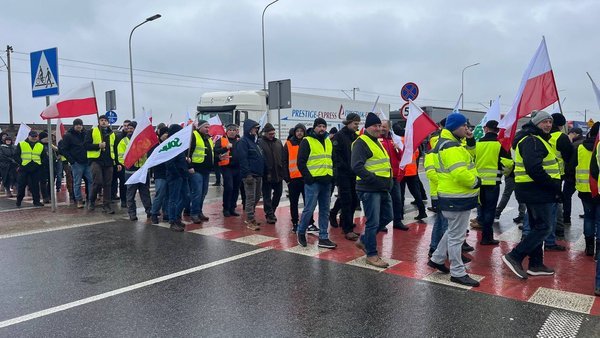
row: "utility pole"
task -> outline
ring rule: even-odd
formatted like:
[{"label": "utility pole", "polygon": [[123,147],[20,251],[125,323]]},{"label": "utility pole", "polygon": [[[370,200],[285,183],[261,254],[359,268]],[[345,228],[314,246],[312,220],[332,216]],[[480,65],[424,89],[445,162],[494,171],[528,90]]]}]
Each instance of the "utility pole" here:
[{"label": "utility pole", "polygon": [[10,55],[13,51],[13,47],[8,45],[6,50],[7,54],[8,87],[8,91],[9,113],[9,129],[12,130],[14,129],[13,113],[12,98],[11,72],[11,66]]},{"label": "utility pole", "polygon": [[357,90],[361,90],[359,88],[355,87],[352,89],[353,93],[353,102],[355,99],[355,95]]}]

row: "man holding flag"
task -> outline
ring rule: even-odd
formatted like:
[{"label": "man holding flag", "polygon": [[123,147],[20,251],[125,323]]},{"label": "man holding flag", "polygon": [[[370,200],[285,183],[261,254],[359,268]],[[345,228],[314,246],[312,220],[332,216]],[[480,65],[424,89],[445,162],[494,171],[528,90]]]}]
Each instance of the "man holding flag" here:
[{"label": "man holding flag", "polygon": [[[110,214],[115,214],[110,205],[111,199],[111,189],[113,173],[113,166],[115,163],[115,135],[109,125],[108,119],[104,114],[98,117],[98,126],[93,128],[86,134],[84,142],[91,169],[93,182],[91,191],[90,202],[88,209],[92,212],[95,208],[95,202],[99,191],[102,190],[103,196],[103,212]],[[121,166],[117,165],[117,170],[121,171]]]},{"label": "man holding flag", "polygon": [[[149,178],[147,178],[145,182],[132,184],[126,186],[126,200],[128,211],[130,221],[137,221],[137,209],[135,200],[136,192],[139,192],[140,198],[145,209],[147,219],[151,219],[151,208],[152,206],[149,187]],[[126,180],[145,163],[148,155],[144,154],[131,165],[127,165],[125,159],[126,153],[132,153],[132,151],[127,152],[128,145],[132,142],[132,137],[137,126],[137,121],[131,121],[124,131],[127,134],[122,138],[117,147],[118,159],[117,163],[124,168],[124,179]]]},{"label": "man holding flag", "polygon": [[[90,187],[92,183],[92,176],[88,162],[86,150],[84,144],[85,132],[82,120],[78,118],[73,121],[73,127],[64,135],[64,139],[58,144],[60,153],[65,156],[71,166],[73,175],[73,192],[74,198],[77,204],[77,208],[84,208],[84,199],[81,194],[81,182],[84,177]],[[91,196],[89,186],[86,190],[86,198],[89,202]]]}]

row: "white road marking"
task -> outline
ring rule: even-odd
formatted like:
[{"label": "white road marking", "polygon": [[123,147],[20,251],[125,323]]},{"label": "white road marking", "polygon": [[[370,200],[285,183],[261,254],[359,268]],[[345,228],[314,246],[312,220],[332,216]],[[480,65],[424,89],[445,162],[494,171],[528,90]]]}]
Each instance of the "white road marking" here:
[{"label": "white road marking", "polygon": [[94,302],[155,284],[196,272],[220,265],[270,250],[270,248],[261,248],[205,264],[146,281],[90,297],[68,303],[32,313],[0,322],[0,328],[6,327],[59,312]]},{"label": "white road marking", "polygon": [[542,337],[576,337],[582,323],[584,317],[581,315],[564,311],[559,311],[554,310],[550,314],[540,329],[540,330],[536,336],[541,338]]},{"label": "white road marking", "polygon": [[71,225],[58,227],[41,229],[29,231],[14,233],[10,234],[0,235],[0,239],[4,239],[9,238],[29,235],[49,232],[62,230],[75,228],[112,222],[118,221],[113,219],[107,219],[109,220],[104,220],[93,222],[78,224]]}]

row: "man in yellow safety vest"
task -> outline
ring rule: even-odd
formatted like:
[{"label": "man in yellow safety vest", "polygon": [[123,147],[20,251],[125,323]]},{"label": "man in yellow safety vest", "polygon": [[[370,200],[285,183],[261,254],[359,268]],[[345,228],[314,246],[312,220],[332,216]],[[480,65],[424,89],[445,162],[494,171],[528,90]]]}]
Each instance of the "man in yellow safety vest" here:
[{"label": "man in yellow safety vest", "polygon": [[15,156],[19,167],[17,168],[18,173],[17,182],[18,190],[16,203],[17,207],[20,207],[25,194],[26,187],[28,186],[31,192],[34,206],[43,206],[40,200],[39,170],[41,166],[43,158],[48,155],[43,151],[43,146],[39,141],[39,134],[35,131],[30,131],[26,140],[20,142],[16,148]]}]

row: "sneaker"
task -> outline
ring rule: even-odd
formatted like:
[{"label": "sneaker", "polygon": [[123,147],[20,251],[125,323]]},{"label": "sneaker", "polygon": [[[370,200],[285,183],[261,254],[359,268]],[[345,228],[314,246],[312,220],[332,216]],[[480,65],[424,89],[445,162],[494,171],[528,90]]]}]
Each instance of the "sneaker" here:
[{"label": "sneaker", "polygon": [[298,233],[297,236],[297,240],[298,244],[302,246],[302,247],[306,247],[307,245],[306,234]]},{"label": "sneaker", "polygon": [[532,276],[550,276],[555,274],[555,270],[544,265],[540,265],[542,266],[532,267],[530,266],[527,271],[527,275],[528,274]]},{"label": "sneaker", "polygon": [[336,215],[332,213],[330,213],[329,216],[329,220],[331,227],[336,228],[340,227],[339,226]]},{"label": "sneaker", "polygon": [[456,277],[452,276],[450,279],[452,282],[472,287],[476,287],[481,286],[479,282],[472,278],[471,278],[468,274],[461,277]]},{"label": "sneaker", "polygon": [[463,263],[464,264],[469,263],[473,260],[467,256],[463,255],[461,255],[461,259]]},{"label": "sneaker", "polygon": [[158,225],[159,224],[159,220],[158,215],[152,215],[151,218],[151,223],[155,225]]},{"label": "sneaker", "polygon": [[230,210],[229,213],[230,215],[236,217],[240,216],[241,215],[234,210]]},{"label": "sneaker", "polygon": [[407,226],[402,223],[404,222],[398,222],[393,225],[393,229],[395,229],[403,231],[408,231],[410,228]]},{"label": "sneaker", "polygon": [[94,202],[90,202],[88,206],[88,210],[90,211],[94,211],[95,209],[95,204]]},{"label": "sneaker", "polygon": [[388,233],[388,231],[387,227],[383,226],[385,227],[380,227],[378,230],[378,232]]},{"label": "sneaker", "polygon": [[21,201],[16,200],[18,201],[16,201],[16,206],[20,208],[21,206]]},{"label": "sneaker", "polygon": [[292,228],[291,232],[295,234],[296,233],[297,233],[298,224],[296,223],[295,222],[292,226]]},{"label": "sneaker", "polygon": [[307,232],[316,233],[317,233],[321,230],[318,227],[313,224],[312,224],[307,228]]},{"label": "sneaker", "polygon": [[273,215],[270,215],[266,217],[266,220],[267,224],[276,224],[277,220]]},{"label": "sneaker", "polygon": [[124,203],[125,202],[121,202],[120,206],[122,207],[120,208],[127,208],[127,206],[126,202]]},{"label": "sneaker", "polygon": [[207,222],[209,221],[209,217],[205,216],[204,214],[200,214],[199,217],[203,222]]},{"label": "sneaker", "polygon": [[201,224],[203,223],[201,219],[197,216],[191,216],[191,219],[192,223],[197,224]]},{"label": "sneaker", "polygon": [[113,214],[115,213],[113,209],[109,206],[111,205],[107,205],[103,206],[103,211],[101,212],[109,214]]},{"label": "sneaker", "polygon": [[425,213],[420,213],[413,219],[418,220],[419,220],[419,221],[423,219],[428,217],[429,216]]},{"label": "sneaker", "polygon": [[349,232],[344,235],[345,239],[353,241],[355,241],[359,239],[359,235],[353,232]]},{"label": "sneaker", "polygon": [[335,249],[337,246],[338,245],[328,239],[319,239],[318,246],[318,247],[331,249]]},{"label": "sneaker", "polygon": [[254,220],[250,220],[245,222],[247,228],[253,231],[259,231],[260,229],[260,227],[258,223]]},{"label": "sneaker", "polygon": [[389,264],[383,260],[378,256],[371,256],[366,258],[366,263],[373,266],[384,269],[389,267]]},{"label": "sneaker", "polygon": [[516,276],[522,279],[527,279],[527,274],[522,267],[521,263],[518,262],[509,255],[511,254],[507,254],[501,257],[503,261]]},{"label": "sneaker", "polygon": [[519,224],[523,222],[523,217],[519,216],[513,219],[513,221],[514,223]]},{"label": "sneaker", "polygon": [[83,201],[78,201],[76,202],[76,206],[79,210],[80,209],[84,208],[84,204]]},{"label": "sneaker", "polygon": [[33,205],[37,207],[43,207],[44,205],[43,203],[37,202],[33,202]]},{"label": "sneaker", "polygon": [[223,212],[223,216],[226,217],[231,217],[231,215],[229,211],[225,210]]},{"label": "sneaker", "polygon": [[138,219],[139,218],[135,215],[130,215],[129,218],[130,221],[137,221]]},{"label": "sneaker", "polygon": [[553,245],[544,245],[544,250],[547,251],[566,251],[566,247],[561,245],[555,244]]},{"label": "sneaker", "polygon": [[173,223],[170,223],[170,230],[176,232],[184,232],[185,228],[179,225],[175,222],[171,222]]},{"label": "sneaker", "polygon": [[470,246],[467,242],[463,242],[461,249],[464,252],[469,252],[474,251],[474,247]]},{"label": "sneaker", "polygon": [[443,264],[439,264],[434,262],[430,259],[427,263],[428,266],[438,270],[439,271],[445,274],[448,274],[450,271],[450,269]]}]

